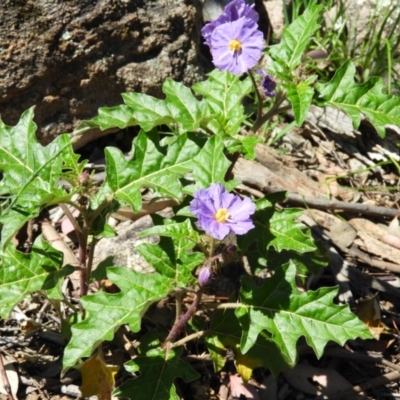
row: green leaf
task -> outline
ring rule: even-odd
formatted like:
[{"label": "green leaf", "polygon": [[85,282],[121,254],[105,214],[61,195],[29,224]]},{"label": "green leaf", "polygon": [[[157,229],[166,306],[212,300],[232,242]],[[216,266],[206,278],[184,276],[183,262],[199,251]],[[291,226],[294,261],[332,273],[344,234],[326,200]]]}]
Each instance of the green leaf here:
[{"label": "green leaf", "polygon": [[182,84],[183,83],[176,82],[169,78],[167,78],[164,82],[162,90],[166,95],[166,103],[172,118],[177,122],[181,124],[183,129],[187,131],[193,131],[198,128],[203,117],[204,108],[204,104],[197,100],[190,89]]},{"label": "green leaf", "polygon": [[216,134],[222,134],[235,135],[238,133],[242,123],[246,117],[242,101],[243,97],[252,91],[252,84],[249,77],[241,81],[239,75],[234,75],[229,72],[223,72],[216,69],[209,74],[209,78],[205,81],[199,82],[193,85],[193,89],[197,94],[202,95],[207,102],[206,103],[209,110],[209,114],[213,116],[207,126]]},{"label": "green leaf", "polygon": [[198,233],[194,230],[190,222],[190,219],[186,219],[185,221],[180,223],[174,222],[167,223],[164,225],[156,225],[150,228],[146,229],[141,232],[140,237],[145,237],[151,235],[156,235],[173,238],[179,240],[183,238],[190,242],[193,249],[194,245],[200,241],[200,237]]},{"label": "green leaf", "polygon": [[296,266],[298,282],[305,283],[306,279],[310,276],[310,274],[319,272],[321,268],[325,268],[330,261],[329,252],[318,242],[313,243],[317,246],[317,250],[311,252],[299,253],[294,251],[282,250],[281,252],[277,252],[274,248],[270,247],[267,251],[265,258],[265,264],[268,269],[273,270],[278,266],[278,267],[291,261]]},{"label": "green leaf", "polygon": [[325,101],[324,105],[329,105],[340,109],[349,115],[353,122],[354,129],[358,129],[362,116],[365,116],[375,127],[381,137],[385,137],[385,124],[391,124],[400,125],[400,97],[383,93],[383,82],[381,78],[372,78],[363,84],[359,85],[355,83],[354,78],[356,72],[354,64],[348,60],[335,74],[330,82],[323,84],[321,83],[317,85],[317,89],[322,97]]},{"label": "green leaf", "polygon": [[180,398],[176,393],[175,388],[173,383],[176,378],[182,378],[186,383],[199,378],[200,376],[196,371],[192,369],[191,365],[181,360],[181,350],[170,349],[167,353],[160,349],[152,349],[147,352],[145,356],[139,356],[125,364],[125,368],[131,372],[135,372],[140,371],[140,376],[133,380],[128,380],[119,388],[114,391],[114,395],[134,400],[138,399],[138,395],[142,399],[173,400],[179,400]]},{"label": "green leaf", "polygon": [[164,124],[174,122],[173,118],[170,116],[170,112],[165,100],[161,100],[143,93],[124,93],[122,96],[125,102],[133,111],[133,117],[145,132],[148,132],[155,127]]},{"label": "green leaf", "polygon": [[255,228],[251,230],[245,235],[237,237],[238,245],[245,252],[253,269],[258,263],[259,258],[268,259],[268,249],[273,248],[278,252],[285,250],[293,251],[297,253],[304,253],[316,251],[316,247],[310,231],[307,227],[296,220],[304,211],[300,209],[289,209],[275,210],[272,204],[266,199],[260,199],[257,203],[258,209],[252,218]]},{"label": "green leaf", "polygon": [[198,154],[192,161],[194,167],[193,172],[193,176],[196,182],[194,186],[184,189],[192,193],[202,188],[207,188],[214,182],[224,182],[226,173],[231,164],[224,154],[225,147],[221,138],[215,136],[210,138]]},{"label": "green leaf", "polygon": [[[125,105],[119,105],[112,107],[101,107],[98,111],[98,115],[88,122],[94,123],[95,125],[99,126],[101,130],[104,130],[117,127],[120,129],[124,129],[129,126],[134,126],[138,124],[138,123],[133,114],[133,110],[129,107]],[[85,125],[81,125],[81,128]]]},{"label": "green leaf", "polygon": [[190,241],[183,237],[177,240],[173,240],[169,238],[163,237],[158,245],[146,243],[137,246],[137,250],[146,260],[150,264],[155,268],[157,272],[174,280],[174,287],[185,287],[192,283],[194,283],[195,279],[192,274],[192,270],[203,262],[205,258],[203,253],[196,252],[188,253],[194,247],[195,243]]},{"label": "green leaf", "polygon": [[62,277],[72,272],[72,268],[62,268],[62,254],[51,247],[39,237],[33,245],[31,253],[27,254],[19,252],[13,244],[9,244],[0,254],[1,259],[0,294],[1,299],[0,308],[0,315],[5,319],[13,307],[27,295],[36,291],[45,290],[49,292],[51,298],[61,298],[60,286],[62,282]]},{"label": "green leaf", "polygon": [[68,193],[58,186],[64,164],[62,153],[71,147],[70,138],[67,134],[58,136],[52,143],[45,147],[40,144],[35,136],[36,126],[33,120],[33,107],[23,113],[17,125],[13,127],[7,126],[0,120],[0,170],[3,174],[3,178],[0,183],[0,194],[10,194],[11,203],[2,213],[0,221],[4,226],[2,233],[2,242],[4,247],[12,237],[24,223],[34,216],[38,215],[43,206],[54,204],[69,199],[73,193]]},{"label": "green leaf", "polygon": [[140,211],[142,202],[140,189],[143,187],[152,188],[156,191],[156,195],[182,199],[180,177],[193,169],[193,159],[200,150],[197,144],[186,135],[181,135],[167,148],[160,148],[157,135],[146,135],[143,131],[134,140],[133,157],[127,161],[121,151],[112,147],[106,148],[106,170],[107,176],[103,187],[106,194],[113,195],[117,201],[129,204],[136,212]]},{"label": "green leaf", "polygon": [[211,332],[206,341],[216,371],[221,370],[225,364],[226,360],[226,349],[232,349],[235,355],[236,366],[240,372],[242,371],[241,375],[246,374],[245,379],[249,380],[248,373],[257,367],[264,367],[268,369],[276,376],[282,371],[288,368],[293,367],[284,356],[275,342],[269,339],[259,336],[257,340],[247,353],[243,354],[240,349],[240,344],[242,333],[242,329],[236,316],[234,310],[219,310],[214,313],[209,331]]},{"label": "green leaf", "polygon": [[339,306],[333,302],[338,293],[337,288],[322,288],[316,291],[300,292],[297,288],[295,280],[296,270],[294,265],[292,263],[276,270],[274,276],[266,280],[262,286],[258,286],[251,278],[245,276],[242,280],[242,288],[240,295],[243,306],[235,311],[244,332],[241,343],[241,349],[244,354],[255,344],[260,333],[265,332],[280,348],[284,356],[288,358],[291,364],[295,363],[297,358],[297,350],[296,345],[299,338],[304,336],[309,346],[313,348],[318,358],[322,356],[325,345],[330,341],[334,341],[342,346],[347,340],[359,337],[365,339],[372,338],[371,334],[364,324],[349,310],[348,306]]},{"label": "green leaf", "polygon": [[310,76],[307,80],[296,83],[291,82],[283,84],[283,86],[286,90],[288,99],[292,105],[296,123],[299,127],[303,123],[306,117],[313,98],[314,93],[314,89],[311,85],[315,80],[316,76]]},{"label": "green leaf", "polygon": [[107,277],[122,290],[116,294],[110,294],[103,292],[98,292],[92,295],[85,296],[80,300],[87,314],[86,319],[72,327],[72,337],[64,352],[63,366],[65,370],[75,365],[80,358],[90,356],[93,350],[104,340],[112,340],[115,331],[123,324],[128,324],[133,332],[139,332],[141,319],[151,304],[166,296],[172,289],[172,279],[157,273],[146,275],[122,267],[107,268]]},{"label": "green leaf", "polygon": [[229,153],[241,152],[246,159],[255,159],[255,148],[258,143],[263,143],[264,139],[258,136],[238,136],[234,139],[224,140],[224,143]]},{"label": "green leaf", "polygon": [[322,6],[309,5],[303,15],[299,16],[292,24],[284,28],[282,35],[281,42],[277,45],[271,46],[268,52],[275,62],[270,69],[271,72],[287,81],[287,74],[294,70],[301,62],[302,57],[305,50],[309,44],[313,35],[320,26],[317,22],[321,15]]}]

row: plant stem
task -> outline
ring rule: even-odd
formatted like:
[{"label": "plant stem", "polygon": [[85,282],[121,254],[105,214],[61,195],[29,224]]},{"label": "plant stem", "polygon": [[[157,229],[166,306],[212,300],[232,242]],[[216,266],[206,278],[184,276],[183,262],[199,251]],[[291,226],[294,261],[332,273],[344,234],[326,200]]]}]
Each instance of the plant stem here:
[{"label": "plant stem", "polygon": [[218,309],[234,309],[242,307],[247,307],[241,303],[222,303],[224,304],[220,304],[215,308]]},{"label": "plant stem", "polygon": [[258,105],[257,108],[257,112],[256,123],[262,116],[262,110],[263,102],[262,97],[258,89],[258,86],[255,80],[253,73],[249,69],[248,74],[252,82],[257,98]]},{"label": "plant stem", "polygon": [[186,312],[182,315],[180,317],[175,323],[166,339],[163,344],[162,348],[166,349],[168,344],[175,341],[175,340],[178,335],[184,328],[188,322],[194,315],[196,312],[202,296],[202,287],[196,291],[196,295],[192,303]]},{"label": "plant stem", "polygon": [[170,348],[173,348],[178,347],[192,340],[207,336],[210,332],[209,330],[205,330],[203,331],[199,331],[185,337],[173,343],[171,343]]},{"label": "plant stem", "polygon": [[94,254],[95,247],[98,241],[98,239],[93,236],[92,240],[90,244],[89,252],[88,257],[86,271],[86,282],[88,286],[90,282],[92,269]]},{"label": "plant stem", "polygon": [[87,258],[87,251],[88,233],[88,229],[85,225],[82,229],[82,233],[79,242],[79,246],[78,257],[80,265],[80,298],[86,295],[88,290],[88,286],[87,281],[88,280],[87,273],[87,266],[86,262]]},{"label": "plant stem", "polygon": [[256,120],[251,130],[254,134],[257,134],[257,132],[262,126],[265,122],[266,122],[273,116],[287,110],[291,108],[291,106],[286,106],[279,108],[281,104],[285,101],[286,97],[283,92],[282,93],[281,91],[277,93],[276,99],[272,107],[267,113]]}]

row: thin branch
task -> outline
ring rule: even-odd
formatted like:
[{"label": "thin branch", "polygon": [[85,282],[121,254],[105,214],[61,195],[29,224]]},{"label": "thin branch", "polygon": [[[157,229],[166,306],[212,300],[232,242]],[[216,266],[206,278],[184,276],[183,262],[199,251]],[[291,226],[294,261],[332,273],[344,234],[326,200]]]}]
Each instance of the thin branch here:
[{"label": "thin branch", "polygon": [[210,332],[209,330],[205,330],[203,331],[199,331],[185,337],[169,345],[169,348],[173,348],[181,346],[188,342],[192,340],[199,339],[199,338],[207,336]]},{"label": "thin branch", "polygon": [[289,191],[286,198],[287,203],[306,206],[324,210],[339,210],[373,216],[393,218],[399,215],[399,211],[395,209],[364,204],[356,203],[349,203],[344,201],[332,200],[326,198],[320,197],[303,196]]}]

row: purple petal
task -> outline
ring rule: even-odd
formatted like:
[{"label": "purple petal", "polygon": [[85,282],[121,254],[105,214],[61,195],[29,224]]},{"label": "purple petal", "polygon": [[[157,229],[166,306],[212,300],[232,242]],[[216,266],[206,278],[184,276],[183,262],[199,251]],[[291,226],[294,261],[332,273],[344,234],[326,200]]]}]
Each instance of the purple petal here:
[{"label": "purple petal", "polygon": [[242,235],[254,228],[254,226],[253,222],[249,219],[245,220],[242,220],[236,223],[228,223],[229,229],[233,231],[235,234]]},{"label": "purple petal", "polygon": [[[255,211],[255,206],[252,201],[248,198],[241,199],[240,197],[226,191],[225,187],[220,183],[214,183],[207,189],[202,189],[195,193],[194,198],[190,204],[190,212],[198,217],[198,224],[204,231],[218,240],[222,240],[231,232],[238,234],[244,234],[254,227],[250,217]],[[216,220],[216,213],[221,209],[226,209],[229,214],[229,218],[225,221],[220,222]]]},{"label": "purple petal", "polygon": [[232,215],[235,221],[249,218],[250,215],[254,214],[256,208],[254,203],[248,198],[247,197],[243,199],[243,200],[238,197],[237,196],[235,203],[233,203],[229,209],[230,214]]},{"label": "purple petal", "polygon": [[258,22],[259,16],[257,12],[253,9],[253,5],[247,5],[244,0],[234,0],[228,4],[225,8],[225,14],[229,17],[231,22],[237,20],[242,17],[246,17]]},{"label": "purple petal", "polygon": [[[223,24],[215,28],[211,36],[211,50],[213,57],[213,62],[216,67],[223,71],[229,71],[234,74],[238,74],[247,71],[255,65],[261,57],[263,46],[263,33],[257,29],[257,24],[251,19],[242,17],[239,20]],[[232,40],[238,40],[241,44],[241,50],[236,52],[229,49],[229,45]]]},{"label": "purple petal", "polygon": [[219,240],[223,240],[229,233],[230,232],[230,228],[228,224],[218,223],[218,222],[214,220],[209,226],[209,230],[208,231],[206,230],[207,234],[208,233],[215,238]]}]

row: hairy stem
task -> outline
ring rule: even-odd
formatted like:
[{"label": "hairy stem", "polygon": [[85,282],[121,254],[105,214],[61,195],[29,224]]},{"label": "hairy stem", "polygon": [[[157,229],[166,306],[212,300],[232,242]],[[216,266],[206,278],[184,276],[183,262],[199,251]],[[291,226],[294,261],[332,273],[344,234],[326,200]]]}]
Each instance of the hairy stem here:
[{"label": "hairy stem", "polygon": [[167,348],[168,343],[174,342],[179,334],[184,328],[188,322],[194,315],[196,312],[202,296],[202,287],[196,293],[196,295],[192,303],[186,312],[182,315],[180,317],[175,323],[165,341],[162,346],[163,348]]},{"label": "hairy stem", "polygon": [[95,247],[98,241],[99,240],[94,237],[93,237],[91,242],[90,245],[88,257],[87,261],[86,274],[86,281],[87,285],[89,285],[91,276],[93,262],[94,254]]},{"label": "hairy stem", "polygon": [[262,97],[258,89],[258,86],[255,80],[253,73],[249,69],[248,74],[252,82],[256,95],[258,104],[257,107],[257,113],[256,122],[261,119],[262,115],[262,108],[263,102]]},{"label": "hairy stem", "polygon": [[285,106],[280,108],[280,105],[285,101],[286,97],[282,92],[278,92],[276,99],[272,107],[267,113],[256,120],[251,130],[255,135],[257,132],[262,126],[265,123],[275,115],[276,115],[291,108],[291,106]]},{"label": "hairy stem", "polygon": [[80,297],[86,296],[88,289],[87,278],[87,263],[86,265],[87,257],[87,250],[88,234],[88,230],[84,225],[81,236],[79,240],[79,248],[78,255],[80,266]]}]

